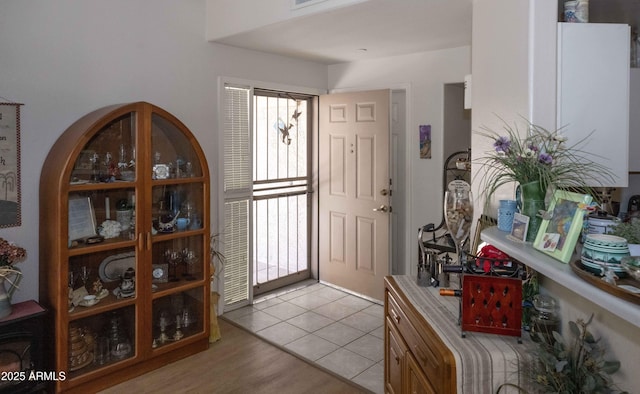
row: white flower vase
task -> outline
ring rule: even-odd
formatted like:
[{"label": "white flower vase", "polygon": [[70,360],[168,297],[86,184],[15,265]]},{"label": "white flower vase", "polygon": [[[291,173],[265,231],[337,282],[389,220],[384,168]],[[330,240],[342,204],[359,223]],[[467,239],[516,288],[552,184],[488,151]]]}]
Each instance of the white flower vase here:
[{"label": "white flower vase", "polygon": [[[11,268],[15,272],[5,276],[0,274],[0,319],[10,315],[12,312],[11,298],[13,294],[17,288],[22,276],[21,272],[15,268]],[[5,286],[5,282],[10,284],[8,291]],[[13,276],[13,279],[9,279],[8,276]]]}]

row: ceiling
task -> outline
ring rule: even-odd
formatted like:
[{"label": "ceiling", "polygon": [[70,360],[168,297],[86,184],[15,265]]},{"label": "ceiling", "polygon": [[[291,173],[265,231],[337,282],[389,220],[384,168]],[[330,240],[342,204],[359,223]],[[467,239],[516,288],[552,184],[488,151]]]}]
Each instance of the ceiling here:
[{"label": "ceiling", "polygon": [[312,15],[297,18],[221,39],[215,41],[224,44],[313,61],[325,64],[333,64],[464,46],[471,45],[472,7],[473,0],[370,0],[365,2]]},{"label": "ceiling", "polygon": [[[217,40],[219,43],[327,64],[342,63],[471,45],[472,16],[473,0],[370,0],[357,4],[297,18]],[[628,23],[635,29],[640,21],[640,0],[590,0],[590,22],[605,22]],[[562,15],[564,0],[558,0],[558,14]]]}]

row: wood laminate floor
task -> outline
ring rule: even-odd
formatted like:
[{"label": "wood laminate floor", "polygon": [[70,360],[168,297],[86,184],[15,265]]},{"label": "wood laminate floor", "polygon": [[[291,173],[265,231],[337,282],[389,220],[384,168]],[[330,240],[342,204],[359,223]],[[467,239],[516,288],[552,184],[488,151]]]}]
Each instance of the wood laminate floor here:
[{"label": "wood laminate floor", "polygon": [[205,351],[166,366],[100,392],[104,394],[135,393],[261,393],[267,394],[336,393],[367,393],[367,391],[344,379],[339,378],[292,355],[260,339],[254,335],[222,319],[219,319],[222,339],[212,345]]}]

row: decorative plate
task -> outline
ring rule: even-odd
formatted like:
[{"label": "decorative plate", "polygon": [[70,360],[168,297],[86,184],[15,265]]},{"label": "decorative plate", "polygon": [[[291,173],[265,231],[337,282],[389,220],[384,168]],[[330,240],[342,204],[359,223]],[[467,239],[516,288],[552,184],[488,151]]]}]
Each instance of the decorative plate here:
[{"label": "decorative plate", "polygon": [[599,274],[594,274],[583,265],[583,262],[579,261],[571,261],[570,265],[572,269],[579,277],[600,289],[627,301],[640,305],[640,294],[637,289],[640,289],[640,281],[630,277],[620,278],[617,282],[617,286],[611,284],[603,280],[602,279]]},{"label": "decorative plate", "polygon": [[92,299],[94,300],[86,300],[84,299],[78,303],[79,306],[88,307],[95,305],[100,302],[100,299],[96,298]]},{"label": "decorative plate", "polygon": [[135,268],[135,252],[127,252],[107,257],[103,260],[99,267],[99,277],[104,282],[112,282],[121,279],[122,274],[129,268]]}]

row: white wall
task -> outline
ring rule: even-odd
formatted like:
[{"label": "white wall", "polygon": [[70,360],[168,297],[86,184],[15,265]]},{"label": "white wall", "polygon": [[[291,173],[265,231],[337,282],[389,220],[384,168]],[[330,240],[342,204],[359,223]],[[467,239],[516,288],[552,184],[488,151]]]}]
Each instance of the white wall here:
[{"label": "white wall", "polygon": [[[216,175],[217,163],[217,81],[219,76],[239,77],[285,85],[327,89],[327,68],[322,65],[228,47],[207,42],[205,36],[205,0],[176,1],[172,0],[89,0],[85,1],[63,0],[0,1],[0,97],[25,104],[22,108],[22,226],[0,230],[0,236],[27,248],[28,258],[19,265],[25,274],[20,289],[14,296],[13,302],[38,298],[38,232],[39,178],[44,159],[53,143],[68,126],[86,113],[103,106],[120,102],[147,101],[166,109],[186,124],[199,140],[207,156],[212,176]],[[216,205],[215,178],[213,184],[212,210]],[[218,222],[212,216],[212,225]]]},{"label": "white wall", "polygon": [[[402,246],[405,253],[403,261],[407,264],[405,272],[412,275],[416,273],[417,259],[417,229],[428,223],[440,223],[442,212],[443,115],[444,95],[444,84],[462,82],[465,74],[470,72],[470,46],[429,52],[329,66],[329,90],[338,89],[360,89],[391,88],[407,86],[407,134],[406,154],[398,164],[407,177],[408,190],[406,204],[407,208],[407,218],[398,218],[399,224],[406,232],[406,244]],[[430,124],[432,128],[432,159],[420,159],[418,125]]]},{"label": "white wall", "polygon": [[[478,158],[485,157],[492,148],[491,141],[476,134],[483,127],[489,127],[497,131],[502,130],[502,123],[498,116],[511,123],[515,121],[522,124],[523,119],[528,119],[531,105],[529,86],[529,1],[495,0],[487,0],[474,3],[472,33],[473,37],[472,74],[473,79],[472,104],[472,163],[476,163]],[[482,212],[484,205],[480,185],[481,178],[476,164],[472,164],[472,175],[476,217]],[[513,198],[513,189],[504,191],[509,194],[501,198]],[[505,15],[521,16],[519,17],[502,17]],[[500,16],[495,12],[500,9]],[[499,194],[494,200],[500,199]],[[486,212],[492,216],[497,215]]]},{"label": "white wall", "polygon": [[444,87],[445,91],[444,98],[444,128],[446,136],[443,140],[444,141],[443,150],[443,159],[446,160],[452,153],[460,151],[466,151],[471,145],[471,110],[464,110],[464,84],[455,83],[453,84],[448,84]]}]

